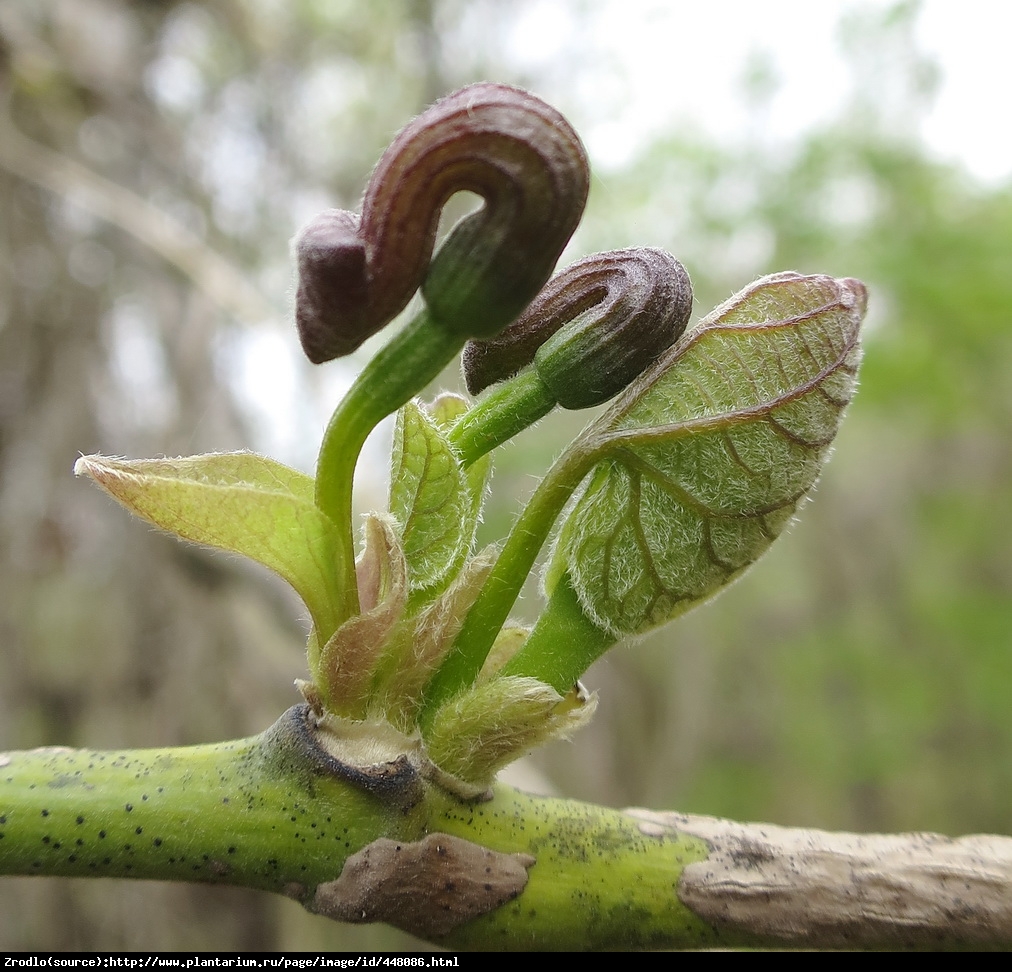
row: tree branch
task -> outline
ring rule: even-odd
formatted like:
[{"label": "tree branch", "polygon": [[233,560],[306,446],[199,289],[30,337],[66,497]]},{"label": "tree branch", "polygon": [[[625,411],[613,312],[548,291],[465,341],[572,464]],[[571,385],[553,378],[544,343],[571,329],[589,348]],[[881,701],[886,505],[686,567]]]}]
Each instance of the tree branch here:
[{"label": "tree branch", "polygon": [[499,785],[485,799],[462,801],[433,783],[420,750],[364,765],[360,741],[329,736],[305,705],[290,709],[269,731],[250,739],[193,748],[112,753],[59,749],[0,754],[0,873],[152,878],[236,884],[285,894],[318,914],[345,921],[385,921],[449,947],[490,950],[592,950],[725,947],[732,946],[890,948],[1006,948],[1012,946],[1012,839],[1001,837],[944,838],[936,835],[856,836],[642,810],[617,811],[573,801],[539,798]]},{"label": "tree branch", "polygon": [[1012,943],[1012,837],[975,835],[955,839],[932,833],[863,835],[781,827],[762,823],[744,824],[716,818],[636,809],[628,811],[649,832],[675,831],[705,840],[712,850],[707,860],[686,867],[677,893],[684,904],[723,934],[751,936],[764,943],[791,947],[932,949],[945,948],[1008,948]]},{"label": "tree branch", "polygon": [[94,172],[75,160],[36,142],[21,133],[4,113],[0,111],[0,166],[20,178],[68,200],[129,234],[184,275],[217,306],[241,322],[255,323],[275,318],[279,313],[241,271],[179,222],[144,198]]}]

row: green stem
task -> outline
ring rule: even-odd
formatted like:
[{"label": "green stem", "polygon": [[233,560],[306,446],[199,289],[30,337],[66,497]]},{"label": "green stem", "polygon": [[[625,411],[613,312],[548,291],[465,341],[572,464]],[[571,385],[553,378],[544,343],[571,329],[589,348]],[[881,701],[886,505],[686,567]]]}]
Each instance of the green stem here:
[{"label": "green stem", "polygon": [[[292,708],[267,732],[251,739],[194,748],[111,752],[59,749],[0,753],[0,875],[150,878],[232,884],[281,893],[324,915],[347,920],[388,920],[441,945],[462,949],[590,951],[748,946],[889,949],[1009,948],[1008,903],[1012,879],[1012,840],[985,834],[954,840],[931,834],[855,835],[747,824],[677,813],[623,812],[572,801],[536,797],[496,784],[488,799],[464,801],[424,779],[407,756],[360,768],[333,756],[345,743],[317,727],[306,706]],[[508,879],[507,894],[489,895],[502,875]]]},{"label": "green stem", "polygon": [[[422,782],[406,763],[385,763],[378,775],[356,770],[328,754],[304,706],[291,709],[266,733],[249,739],[191,748],[113,752],[48,749],[0,754],[0,874],[162,879],[231,884],[281,893],[320,911],[317,888],[338,878],[347,859],[381,837],[393,838],[400,848],[429,834],[448,834],[496,852],[525,854],[534,859],[519,897],[453,929],[425,936],[451,947],[495,949],[574,949],[702,946],[715,943],[715,932],[683,906],[674,892],[686,864],[707,858],[706,842],[671,831],[648,836],[638,820],[617,811],[566,800],[542,799],[498,785],[488,802],[463,802],[436,786]],[[392,874],[393,895],[403,880],[419,898],[453,895],[440,862],[429,873]],[[487,880],[487,860],[476,860],[474,881]],[[396,778],[411,777],[403,788]]]},{"label": "green stem", "polygon": [[561,577],[533,629],[521,649],[502,669],[502,674],[531,676],[551,685],[564,695],[597,658],[617,642],[617,638],[593,623],[585,614],[567,573]]},{"label": "green stem", "polygon": [[0,873],[177,880],[233,884],[299,896],[299,891],[334,877],[349,854],[391,829],[392,811],[373,796],[326,771],[316,752],[309,747],[292,710],[264,734],[247,739],[196,747],[108,752],[46,748],[0,755]]},{"label": "green stem", "polygon": [[[462,348],[465,339],[438,325],[424,308],[376,354],[363,370],[335,411],[325,432],[318,457],[316,477],[316,502],[318,507],[333,520],[341,532],[342,542],[338,552],[339,604],[339,624],[359,612],[352,524],[352,494],[354,470],[366,438],[380,421],[400,407],[432,381]],[[332,632],[320,633],[320,645],[325,643]]]},{"label": "green stem", "polygon": [[490,451],[538,421],[554,408],[557,404],[533,368],[528,368],[509,380],[497,385],[462,416],[450,432],[449,438],[466,468]]},{"label": "green stem", "polygon": [[448,656],[427,687],[420,719],[423,728],[430,725],[438,707],[465,686],[473,682],[516,600],[552,527],[565,505],[596,460],[597,452],[582,435],[550,468],[512,528],[503,549],[468,614]]},{"label": "green stem", "polygon": [[706,843],[673,831],[648,837],[640,822],[623,812],[571,800],[537,797],[497,783],[492,801],[474,805],[465,813],[459,804],[449,802],[431,818],[432,827],[504,853],[530,853],[536,860],[523,893],[516,900],[461,926],[441,943],[451,947],[482,950],[573,951],[703,948],[730,943],[682,904],[675,890],[685,866],[708,858]]}]

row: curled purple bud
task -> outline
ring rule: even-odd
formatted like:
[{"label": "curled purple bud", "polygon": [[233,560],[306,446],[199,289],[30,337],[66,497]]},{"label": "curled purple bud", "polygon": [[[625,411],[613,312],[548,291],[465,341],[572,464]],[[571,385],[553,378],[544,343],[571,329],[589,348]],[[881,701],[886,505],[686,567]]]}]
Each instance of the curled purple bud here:
[{"label": "curled purple bud", "polygon": [[347,211],[330,209],[322,212],[303,228],[295,242],[298,276],[296,299],[296,323],[304,351],[313,363],[320,363],[352,352],[375,330],[362,316],[362,309],[368,305],[368,295],[365,247],[358,234],[358,217]]},{"label": "curled purple bud", "polygon": [[684,331],[692,309],[692,291],[689,277],[681,264],[662,249],[634,248],[596,254],[580,260],[553,277],[520,318],[491,340],[467,342],[462,362],[468,390],[473,394],[512,376],[531,363],[555,402],[573,410],[599,404],[614,396],[673,344]]},{"label": "curled purple bud", "polygon": [[[545,283],[582,215],[589,184],[589,169],[582,144],[564,117],[531,93],[501,84],[480,83],[450,94],[408,124],[395,138],[371,174],[360,216],[334,209],[321,214],[300,233],[295,242],[299,279],[296,300],[296,320],[305,353],[316,364],[348,353],[395,318],[421,284],[432,318],[439,324],[465,336],[491,336],[517,316]],[[456,226],[430,266],[441,207],[457,191],[471,191],[483,197],[485,206]]]}]

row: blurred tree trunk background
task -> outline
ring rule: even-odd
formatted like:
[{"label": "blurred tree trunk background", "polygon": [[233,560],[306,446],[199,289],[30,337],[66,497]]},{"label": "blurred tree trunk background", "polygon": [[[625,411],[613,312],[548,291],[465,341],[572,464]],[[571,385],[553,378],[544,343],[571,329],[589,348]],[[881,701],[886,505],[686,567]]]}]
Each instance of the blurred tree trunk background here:
[{"label": "blurred tree trunk background", "polygon": [[[196,743],[258,732],[297,699],[290,683],[304,672],[302,607],[266,572],[157,535],[70,474],[77,454],[171,455],[252,447],[310,471],[322,425],[355,363],[314,370],[300,359],[288,322],[290,236],[323,206],[355,207],[369,169],[396,128],[442,93],[483,76],[532,86],[583,127],[594,115],[580,84],[608,64],[567,61],[539,71],[518,67],[500,43],[507,26],[539,5],[470,0],[149,3],[144,0],[5,0],[0,7],[0,749],[61,745],[118,748]],[[777,93],[776,75],[760,59],[744,71],[754,125],[732,146],[687,133],[665,135],[597,182],[574,251],[665,245],[691,270],[700,314],[760,273],[789,268],[863,277],[872,294],[863,386],[813,506],[764,563],[717,602],[597,664],[586,680],[603,695],[598,717],[575,741],[536,756],[541,781],[568,795],[616,805],[637,803],[786,824],[871,830],[1012,831],[1012,517],[1012,189],[985,185],[925,155],[914,124],[938,80],[911,40],[918,6],[904,4],[843,22],[855,87],[849,108],[789,147],[766,141],[762,117]],[[345,928],[304,914],[294,903],[230,889],[41,879],[0,879],[0,949],[351,949],[415,947],[413,940],[382,928]],[[502,536],[539,455],[544,465],[587,416],[559,415],[503,449],[484,531]],[[363,506],[381,505],[383,460],[377,451]],[[577,20],[595,4],[562,3]]]},{"label": "blurred tree trunk background", "polygon": [[[72,0],[43,4],[13,0],[0,10],[0,626],[0,737],[4,749],[54,744],[108,747],[188,744],[258,732],[297,699],[291,681],[303,672],[301,606],[267,573],[160,536],[129,518],[69,473],[78,453],[169,455],[257,447],[256,417],[239,407],[243,342],[285,325],[289,283],[287,242],[300,220],[327,203],[355,207],[367,171],[394,129],[443,91],[432,4],[424,0],[382,6],[303,4],[292,15],[265,5]],[[362,946],[391,939],[386,930],[337,929],[259,894],[184,886],[93,884],[38,879],[0,883],[0,947],[255,949]]]}]

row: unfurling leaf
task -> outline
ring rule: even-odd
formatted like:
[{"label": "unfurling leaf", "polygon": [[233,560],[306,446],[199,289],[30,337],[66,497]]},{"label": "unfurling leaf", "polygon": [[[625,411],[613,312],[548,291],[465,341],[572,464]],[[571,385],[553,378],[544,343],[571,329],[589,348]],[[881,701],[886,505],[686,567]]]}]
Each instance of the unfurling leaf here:
[{"label": "unfurling leaf", "polygon": [[576,686],[564,697],[549,685],[532,678],[511,676],[491,678],[460,694],[440,708],[424,738],[429,756],[440,769],[467,784],[482,788],[489,784],[498,770],[550,739],[567,737],[588,722],[597,706],[597,694],[588,696],[581,686]]},{"label": "unfurling leaf", "polygon": [[[414,402],[408,402],[399,412],[394,436],[389,508],[399,526],[412,590],[440,590],[459,568],[470,552],[479,515],[485,469],[463,472],[438,420]],[[440,415],[450,406],[444,404],[440,406]]]},{"label": "unfurling leaf", "polygon": [[[485,455],[468,465],[464,471],[464,482],[470,498],[470,528],[472,535],[469,542],[473,546],[473,536],[481,517],[482,509],[491,468],[491,456]],[[442,432],[448,436],[455,425],[472,406],[462,395],[445,392],[436,397],[427,409]]]},{"label": "unfurling leaf", "polygon": [[396,631],[388,638],[373,680],[373,709],[381,710],[394,725],[404,728],[415,719],[425,686],[451,649],[466,616],[494,563],[497,550],[489,546],[466,561],[447,588],[417,613],[404,618]]},{"label": "unfurling leaf", "polygon": [[278,573],[293,586],[308,607],[316,630],[327,639],[336,627],[334,601],[336,597],[335,550],[338,542],[336,526],[314,504],[314,479],[267,458],[246,451],[170,459],[128,460],[95,456],[80,457],[75,466],[75,474],[88,476],[132,512],[156,526],[187,540],[245,555]]},{"label": "unfurling leaf", "polygon": [[860,281],[787,273],[762,278],[716,309],[617,399],[612,408],[588,432],[600,457],[561,531],[545,581],[550,592],[566,574],[587,616],[613,635],[641,632],[666,621],[711,596],[756,560],[788,523],[819,475],[842,415],[853,394],[860,355],[857,333],[866,308],[866,291]]},{"label": "unfurling leaf", "polygon": [[321,699],[327,710],[360,719],[365,715],[373,676],[389,637],[401,620],[407,601],[407,566],[394,525],[386,518],[369,514],[365,524],[365,547],[357,564],[362,612],[342,624],[316,655],[311,641],[309,656],[311,670]]}]

